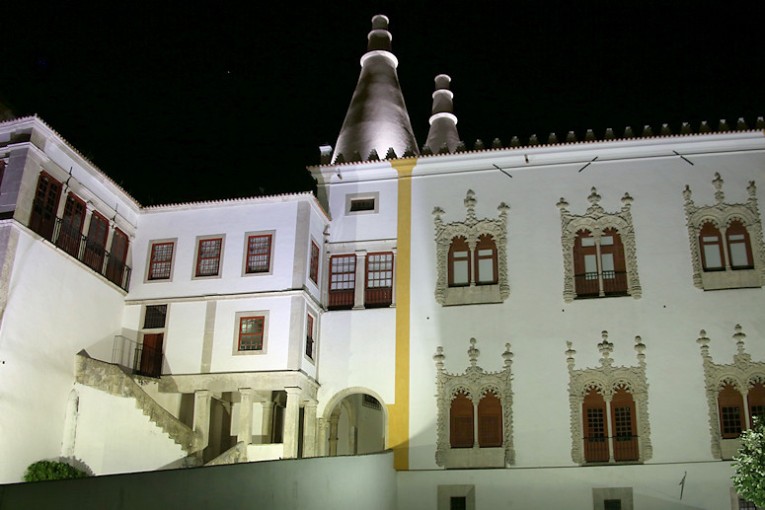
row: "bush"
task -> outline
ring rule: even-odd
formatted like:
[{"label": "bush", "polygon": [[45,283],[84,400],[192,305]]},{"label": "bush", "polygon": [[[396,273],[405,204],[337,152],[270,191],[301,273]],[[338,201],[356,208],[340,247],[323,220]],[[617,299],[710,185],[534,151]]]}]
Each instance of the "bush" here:
[{"label": "bush", "polygon": [[765,422],[755,418],[753,427],[741,433],[741,446],[733,461],[733,466],[735,473],[732,478],[734,486],[738,494],[761,508],[765,505]]},{"label": "bush", "polygon": [[29,482],[83,478],[88,476],[87,473],[68,464],[63,462],[53,461],[44,461],[46,460],[33,463],[28,467],[24,476],[24,481]]}]

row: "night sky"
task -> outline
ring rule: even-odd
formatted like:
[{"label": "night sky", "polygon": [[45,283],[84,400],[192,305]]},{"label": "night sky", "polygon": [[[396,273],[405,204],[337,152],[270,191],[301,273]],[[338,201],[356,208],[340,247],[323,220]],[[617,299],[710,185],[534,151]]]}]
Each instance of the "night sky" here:
[{"label": "night sky", "polygon": [[335,143],[357,79],[373,14],[388,14],[402,88],[418,142],[425,142],[435,74],[451,74],[459,133],[470,149],[479,137],[488,145],[496,137],[506,146],[514,135],[524,141],[535,132],[542,141],[553,131],[561,138],[572,129],[581,137],[591,127],[599,137],[608,126],[620,135],[628,124],[639,132],[648,123],[656,133],[663,122],[677,132],[683,120],[695,127],[704,119],[715,127],[721,117],[733,124],[741,116],[751,125],[765,113],[765,2],[726,3],[709,10],[704,2],[672,1],[600,2],[379,2],[357,1],[313,2],[305,8],[286,2],[208,2],[197,8],[193,2],[57,2],[17,1],[2,7],[0,100],[18,116],[36,113],[143,205],[260,195],[313,189],[306,166],[319,163],[319,145]]}]

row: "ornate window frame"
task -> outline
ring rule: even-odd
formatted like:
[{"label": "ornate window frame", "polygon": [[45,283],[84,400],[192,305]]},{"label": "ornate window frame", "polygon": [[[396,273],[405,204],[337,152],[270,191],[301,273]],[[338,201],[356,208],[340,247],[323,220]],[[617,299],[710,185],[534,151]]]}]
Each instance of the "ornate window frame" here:
[{"label": "ornate window frame", "polygon": [[750,387],[757,383],[765,383],[765,362],[752,361],[751,355],[745,352],[745,335],[740,324],[736,324],[733,339],[736,343],[737,352],[733,357],[733,364],[715,364],[709,352],[710,339],[706,335],[706,331],[702,329],[696,342],[700,347],[704,370],[705,384],[709,415],[709,427],[711,438],[711,451],[714,458],[728,460],[736,453],[740,444],[740,438],[728,439],[722,438],[718,407],[718,395],[723,386],[730,384],[741,393],[744,406],[743,426],[748,426],[749,420],[749,408],[747,394]]},{"label": "ornate window frame", "polygon": [[[747,187],[748,199],[745,203],[726,203],[722,188],[724,181],[716,171],[712,183],[715,189],[715,204],[698,206],[693,202],[691,188],[686,184],[683,194],[693,270],[693,282],[697,288],[705,290],[752,287],[762,287],[765,283],[765,246],[757,200],[755,181],[750,181]],[[705,223],[711,223],[720,231],[725,261],[724,271],[704,271],[702,261],[701,249],[699,245],[699,234]],[[753,269],[732,269],[726,234],[727,227],[736,220],[740,221],[748,232],[751,250]]]},{"label": "ornate window frame", "polygon": [[[572,347],[572,342],[567,342],[566,358],[569,374],[569,400],[570,404],[572,448],[571,452],[572,460],[578,464],[587,464],[584,453],[582,404],[585,396],[592,388],[603,396],[608,410],[607,415],[610,423],[611,398],[618,389],[625,389],[631,394],[635,404],[635,415],[638,444],[638,462],[644,462],[652,458],[652,447],[650,435],[650,425],[648,411],[648,385],[646,376],[645,345],[639,335],[635,337],[635,347],[638,362],[638,366],[613,366],[614,360],[610,357],[614,344],[608,341],[608,331],[602,331],[602,341],[597,345],[601,355],[599,368],[574,369],[576,352]],[[609,444],[610,462],[613,462],[613,446]]]},{"label": "ornate window frame", "polygon": [[[470,366],[461,374],[448,373],[444,367],[443,347],[439,346],[433,358],[436,364],[437,372],[436,384],[437,390],[437,447],[435,456],[437,465],[448,468],[504,467],[509,464],[514,464],[515,456],[513,443],[512,400],[512,374],[511,369],[513,354],[510,350],[510,343],[506,344],[502,357],[504,361],[502,370],[498,372],[486,372],[476,363],[480,352],[476,347],[476,339],[471,337],[468,352]],[[501,447],[478,447],[477,430],[474,430],[474,448],[451,448],[449,429],[449,417],[452,399],[459,393],[466,394],[474,404],[476,410],[481,398],[487,392],[492,392],[499,398],[502,406],[503,443]]]},{"label": "ornate window frame", "polygon": [[570,302],[577,298],[575,287],[574,276],[574,246],[579,230],[588,230],[598,243],[603,232],[610,228],[617,230],[623,244],[627,278],[627,294],[636,299],[640,298],[642,294],[638,273],[635,235],[631,211],[632,197],[626,192],[621,200],[623,206],[619,211],[608,213],[599,204],[601,197],[597,192],[596,188],[592,187],[588,200],[591,204],[582,215],[574,215],[568,211],[569,203],[562,197],[556,205],[560,209],[562,232],[561,242],[563,254],[564,268],[564,276],[563,297],[565,302]]},{"label": "ornate window frame", "polygon": [[[441,219],[445,212],[441,207],[435,207],[433,211],[434,218],[437,264],[437,276],[435,293],[436,301],[443,306],[469,304],[492,303],[502,303],[509,295],[507,260],[507,213],[510,207],[502,201],[497,208],[499,212],[496,219],[485,218],[477,219],[475,212],[476,201],[474,190],[468,190],[464,202],[467,211],[465,220],[446,223]],[[488,235],[492,237],[496,246],[497,265],[496,284],[477,285],[475,281],[475,271],[471,271],[470,283],[466,286],[450,287],[448,281],[448,266],[449,250],[452,240],[456,237],[465,237],[471,254],[470,264],[474,263],[477,244],[481,235]]]}]

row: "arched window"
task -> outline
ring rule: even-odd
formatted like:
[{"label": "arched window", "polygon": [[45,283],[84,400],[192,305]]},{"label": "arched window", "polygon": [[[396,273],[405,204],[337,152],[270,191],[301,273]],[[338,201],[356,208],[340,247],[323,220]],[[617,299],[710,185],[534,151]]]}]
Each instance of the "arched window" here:
[{"label": "arched window", "polygon": [[726,230],[726,238],[728,253],[731,269],[753,269],[753,262],[752,251],[748,232],[745,226],[739,220],[735,220],[731,222]]},{"label": "arched window", "polygon": [[614,394],[611,401],[611,413],[613,432],[613,438],[614,460],[618,462],[621,461],[631,461],[638,460],[639,456],[636,430],[635,409],[634,400],[630,392],[623,389],[619,389]]},{"label": "arched window", "polygon": [[466,393],[460,391],[452,400],[450,410],[450,443],[452,448],[472,448],[474,441],[474,407],[472,402]]},{"label": "arched window", "polygon": [[452,239],[449,249],[448,258],[448,283],[449,287],[466,286],[470,284],[470,250],[465,238],[460,236]]},{"label": "arched window", "polygon": [[490,392],[485,394],[478,404],[478,443],[480,447],[501,447],[503,442],[502,411],[502,406],[499,398],[493,393]]},{"label": "arched window", "polygon": [[621,237],[616,229],[610,228],[604,230],[599,242],[600,244],[600,269],[604,295],[620,294],[625,294],[627,290],[626,266],[623,246]]},{"label": "arched window", "polygon": [[475,263],[476,285],[496,284],[498,282],[497,259],[497,250],[495,242],[491,236],[484,234],[479,237],[475,252]]},{"label": "arched window", "polygon": [[583,399],[582,408],[582,415],[584,423],[584,449],[586,462],[609,462],[609,452],[606,416],[606,403],[602,395],[595,389],[590,389]]},{"label": "arched window", "polygon": [[722,439],[738,438],[741,432],[743,421],[743,398],[739,391],[731,384],[725,384],[718,394],[718,404],[720,420],[721,433]]},{"label": "arched window", "polygon": [[701,253],[702,265],[704,271],[720,271],[725,269],[722,239],[720,232],[716,226],[710,222],[705,222],[699,232],[699,244]]},{"label": "arched window", "polygon": [[765,386],[761,383],[755,383],[750,388],[747,395],[747,402],[749,411],[750,427],[754,427],[754,418],[756,417],[761,421],[765,420]]},{"label": "arched window", "polygon": [[580,230],[577,235],[574,245],[575,288],[577,297],[596,296],[599,294],[597,251],[595,240],[591,233],[586,230]]}]

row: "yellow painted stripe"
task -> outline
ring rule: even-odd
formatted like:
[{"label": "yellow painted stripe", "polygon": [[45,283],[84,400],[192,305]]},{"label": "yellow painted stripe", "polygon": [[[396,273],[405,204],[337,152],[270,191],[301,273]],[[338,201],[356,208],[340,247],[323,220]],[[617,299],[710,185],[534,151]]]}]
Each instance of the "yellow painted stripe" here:
[{"label": "yellow painted stripe", "polygon": [[412,171],[417,161],[416,157],[392,161],[392,166],[398,173],[397,243],[396,282],[396,346],[395,369],[395,403],[388,406],[389,412],[389,438],[394,454],[394,469],[399,470],[409,470],[409,418],[410,396],[410,315],[411,227]]}]

